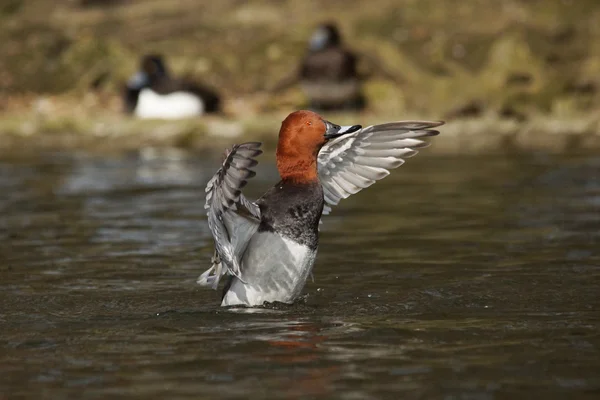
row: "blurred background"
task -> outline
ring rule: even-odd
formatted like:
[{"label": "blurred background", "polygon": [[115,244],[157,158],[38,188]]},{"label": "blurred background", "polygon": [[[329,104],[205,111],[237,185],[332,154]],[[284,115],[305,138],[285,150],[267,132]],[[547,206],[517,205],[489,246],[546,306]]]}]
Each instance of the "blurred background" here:
[{"label": "blurred background", "polygon": [[[599,145],[585,134],[598,134],[598,111],[600,107],[600,3],[594,0],[512,0],[502,1],[376,0],[367,7],[363,1],[246,1],[224,0],[219,2],[132,0],[78,0],[50,2],[42,0],[5,0],[0,7],[0,131],[18,136],[41,132],[77,131],[99,135],[148,131],[148,125],[133,124],[123,117],[122,88],[137,69],[143,54],[161,54],[173,75],[194,78],[215,89],[222,98],[222,115],[215,122],[200,121],[169,125],[160,136],[179,143],[208,131],[218,136],[277,129],[282,116],[295,109],[306,107],[307,99],[299,84],[278,92],[270,89],[298,69],[315,28],[323,22],[334,22],[339,27],[344,46],[357,54],[359,72],[369,74],[363,88],[368,104],[359,120],[375,121],[409,118],[479,120],[481,124],[454,124],[464,135],[494,128],[508,140],[527,130],[515,143],[552,141],[548,134],[532,139],[532,132],[549,131],[572,135],[564,143],[562,134],[555,147]],[[504,141],[487,132],[491,149]],[[373,65],[386,72],[384,76]]]},{"label": "blurred background", "polygon": [[[210,0],[0,0],[0,399],[213,398],[324,399],[597,399],[600,388],[600,0]],[[220,292],[197,286],[197,277],[209,267],[215,244],[206,224],[203,189],[220,164],[224,148],[245,141],[264,141],[256,175],[243,192],[253,200],[278,181],[273,151],[281,121],[293,110],[317,105],[323,116],[336,124],[370,124],[406,119],[447,120],[429,146],[379,183],[344,200],[322,221],[318,258],[301,300],[291,306],[275,305],[259,309],[220,309]],[[341,36],[341,46],[328,46],[321,23],[335,24]],[[318,96],[352,93],[354,101],[335,108]],[[330,69],[331,60],[346,60]]]},{"label": "blurred background", "polygon": [[[600,375],[600,1],[596,0],[56,0],[0,0],[0,398],[62,399],[148,398],[393,399],[600,398]],[[291,306],[276,305],[261,309],[220,309],[220,292],[201,288],[195,281],[208,266],[215,247],[205,219],[204,188],[219,166],[224,148],[245,141],[264,141],[256,176],[243,192],[255,200],[278,180],[273,151],[281,121],[292,111],[306,107],[325,108],[321,115],[337,124],[367,124],[407,119],[446,120],[431,145],[381,182],[343,201],[322,222],[318,260],[300,301]],[[336,25],[342,44],[332,47],[321,25]],[[337,107],[327,103],[336,93],[354,100]]]}]

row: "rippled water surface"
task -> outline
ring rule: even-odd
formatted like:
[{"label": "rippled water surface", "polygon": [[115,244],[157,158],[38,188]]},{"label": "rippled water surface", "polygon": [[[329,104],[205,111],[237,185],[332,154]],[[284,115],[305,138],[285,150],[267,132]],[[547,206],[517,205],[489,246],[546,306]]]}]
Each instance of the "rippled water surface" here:
[{"label": "rippled water surface", "polygon": [[[0,167],[0,398],[7,398],[320,398],[324,399],[417,398],[478,399],[507,398],[600,398],[600,158],[584,157],[566,159],[536,155],[521,157],[445,158],[420,154],[380,183],[340,204],[324,222],[314,280],[305,287],[306,299],[300,304],[253,310],[218,308],[219,293],[196,286],[196,277],[209,266],[212,244],[203,211],[203,187],[220,160],[212,155],[149,150],[136,155],[106,156],[48,154],[31,157],[2,157]],[[278,178],[271,161],[264,159],[248,191],[257,196]]]}]

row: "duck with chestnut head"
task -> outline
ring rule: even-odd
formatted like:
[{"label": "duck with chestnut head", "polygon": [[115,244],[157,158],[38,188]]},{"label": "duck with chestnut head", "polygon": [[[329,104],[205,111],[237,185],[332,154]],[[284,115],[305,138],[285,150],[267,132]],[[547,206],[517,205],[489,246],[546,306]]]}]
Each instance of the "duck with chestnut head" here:
[{"label": "duck with chestnut head", "polygon": [[398,167],[428,143],[422,139],[439,134],[435,129],[444,122],[418,121],[394,122],[362,128],[362,125],[342,126],[331,123],[312,111],[298,111],[289,115],[282,123],[276,152],[277,166],[281,180],[257,200],[250,202],[242,193],[242,189],[255,174],[251,169],[257,164],[255,157],[261,154],[260,143],[252,142],[236,145],[226,152],[223,164],[206,186],[206,207],[209,226],[216,244],[211,267],[199,277],[198,283],[216,289],[222,277],[226,280],[221,305],[259,306],[266,302],[292,303],[299,297],[315,263],[319,241],[318,228],[323,214],[328,214],[340,200],[356,193],[388,175],[390,170]]}]

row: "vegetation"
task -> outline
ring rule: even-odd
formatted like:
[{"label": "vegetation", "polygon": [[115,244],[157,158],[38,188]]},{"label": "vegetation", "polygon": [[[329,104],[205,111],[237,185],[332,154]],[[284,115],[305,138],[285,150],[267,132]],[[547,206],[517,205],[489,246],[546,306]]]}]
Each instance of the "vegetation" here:
[{"label": "vegetation", "polygon": [[[394,81],[375,75],[365,87],[371,105],[362,119],[418,117],[507,121],[514,125],[544,120],[562,121],[564,129],[598,132],[600,103],[600,3],[596,0],[444,0],[373,0],[368,3],[358,0],[305,1],[259,0],[248,1],[222,0],[217,2],[142,0],[78,1],[6,0],[0,7],[0,92],[0,132],[18,135],[66,130],[92,132],[102,136],[148,130],[148,123],[135,123],[122,116],[119,95],[123,83],[136,68],[139,56],[147,52],[164,53],[172,71],[180,75],[191,75],[219,89],[225,97],[226,121],[171,123],[179,141],[191,131],[208,132],[212,125],[227,124],[227,117],[241,122],[242,130],[255,126],[259,115],[269,121],[280,121],[280,116],[302,105],[304,98],[298,88],[274,95],[267,90],[292,71],[305,50],[306,41],[315,25],[324,21],[337,21],[349,46],[364,56],[364,60],[375,60],[398,79]],[[574,125],[568,121],[584,121]]]}]

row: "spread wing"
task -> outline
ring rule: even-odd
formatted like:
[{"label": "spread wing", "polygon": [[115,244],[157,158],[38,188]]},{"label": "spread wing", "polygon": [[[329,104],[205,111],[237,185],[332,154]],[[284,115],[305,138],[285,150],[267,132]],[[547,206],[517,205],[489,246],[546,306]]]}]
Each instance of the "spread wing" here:
[{"label": "spread wing", "polygon": [[318,155],[318,168],[319,178],[323,188],[325,203],[323,214],[327,214],[331,211],[331,207],[338,204],[340,200],[356,193],[388,175],[390,170],[398,167],[404,163],[404,159],[416,155],[418,149],[427,147],[428,143],[420,139],[440,134],[437,130],[432,129],[445,123],[440,121],[401,121],[367,127],[351,134],[344,135],[325,144]]},{"label": "spread wing", "polygon": [[205,210],[207,208],[208,224],[215,242],[215,254],[212,259],[212,266],[199,277],[197,281],[200,285],[216,288],[221,277],[228,273],[241,279],[240,274],[240,261],[249,240],[258,228],[260,220],[260,210],[258,206],[244,197],[241,190],[256,173],[250,169],[259,163],[253,158],[263,153],[260,149],[261,143],[255,142],[250,142],[234,146],[225,153],[225,159],[222,166],[207,184]]}]

